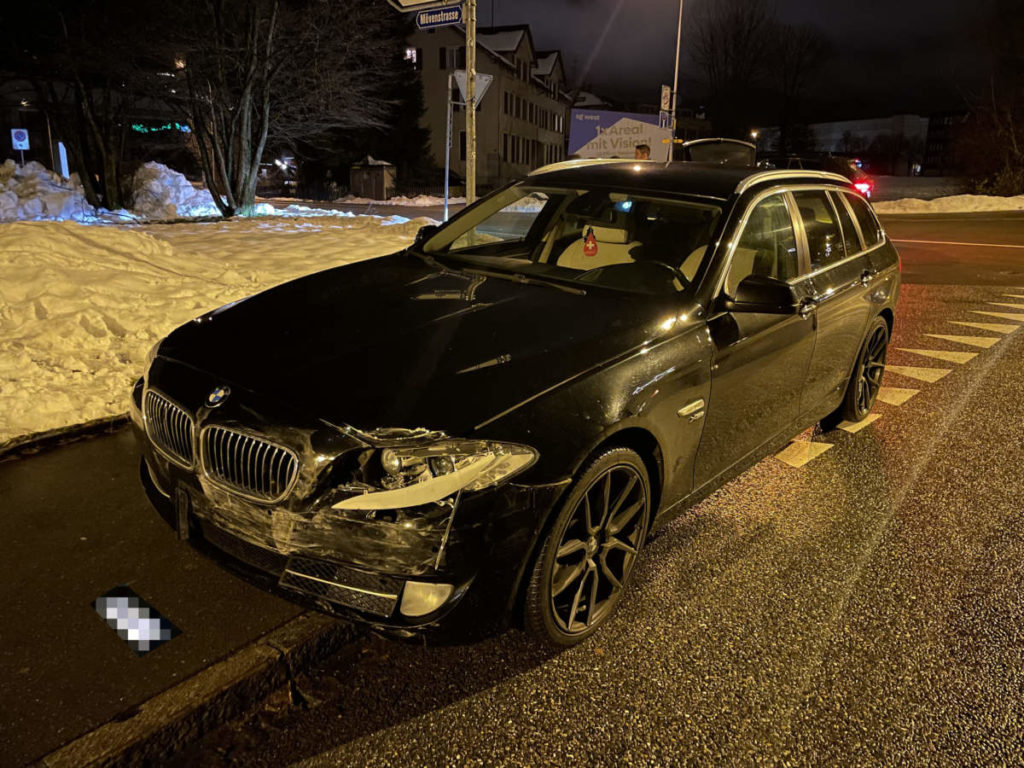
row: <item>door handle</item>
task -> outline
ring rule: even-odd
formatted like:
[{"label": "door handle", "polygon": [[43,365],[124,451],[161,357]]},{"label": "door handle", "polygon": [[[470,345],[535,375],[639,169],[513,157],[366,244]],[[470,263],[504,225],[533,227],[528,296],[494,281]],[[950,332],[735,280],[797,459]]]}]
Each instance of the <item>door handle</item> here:
[{"label": "door handle", "polygon": [[867,286],[873,279],[877,273],[873,271],[869,270],[864,270],[860,277],[860,281],[863,286]]},{"label": "door handle", "polygon": [[695,422],[704,416],[705,403],[704,399],[698,399],[681,408],[676,414],[681,418],[689,417],[689,422]]},{"label": "door handle", "polygon": [[798,311],[801,317],[805,319],[813,313],[818,303],[817,299],[807,297],[801,300],[798,306]]}]

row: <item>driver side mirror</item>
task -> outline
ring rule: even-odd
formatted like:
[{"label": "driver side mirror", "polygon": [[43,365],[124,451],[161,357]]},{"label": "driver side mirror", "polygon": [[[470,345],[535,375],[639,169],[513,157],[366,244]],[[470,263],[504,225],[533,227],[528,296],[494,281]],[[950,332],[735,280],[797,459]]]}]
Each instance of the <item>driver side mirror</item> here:
[{"label": "driver side mirror", "polygon": [[420,246],[423,244],[439,231],[439,225],[426,225],[419,229],[415,237],[413,246]]},{"label": "driver side mirror", "polygon": [[796,297],[792,286],[784,281],[764,275],[749,275],[740,282],[736,290],[736,296],[732,298],[725,297],[723,307],[726,311],[752,313],[779,314],[794,314],[798,310]]}]

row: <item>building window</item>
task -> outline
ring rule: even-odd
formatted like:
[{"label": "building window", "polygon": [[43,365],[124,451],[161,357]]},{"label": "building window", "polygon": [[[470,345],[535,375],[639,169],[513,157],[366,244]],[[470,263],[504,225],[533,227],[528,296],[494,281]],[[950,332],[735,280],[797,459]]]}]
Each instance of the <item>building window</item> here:
[{"label": "building window", "polygon": [[467,157],[467,150],[466,131],[460,131],[460,161],[466,161]]},{"label": "building window", "polygon": [[439,68],[442,70],[446,70],[448,67],[448,60],[447,55],[448,49],[443,46],[439,48]]},{"label": "building window", "polygon": [[509,137],[507,133],[503,134],[502,153],[502,157],[503,161],[508,162],[509,158]]},{"label": "building window", "polygon": [[404,60],[411,62],[414,66],[418,68],[418,63],[420,59],[420,49],[413,47],[405,47]]}]

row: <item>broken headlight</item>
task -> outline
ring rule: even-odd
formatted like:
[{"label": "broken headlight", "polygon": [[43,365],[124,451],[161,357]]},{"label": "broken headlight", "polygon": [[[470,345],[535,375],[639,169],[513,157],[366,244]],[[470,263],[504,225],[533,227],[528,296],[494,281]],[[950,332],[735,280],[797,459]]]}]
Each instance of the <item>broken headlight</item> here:
[{"label": "broken headlight", "polygon": [[474,440],[445,439],[418,446],[395,446],[376,449],[364,464],[361,474],[363,479],[338,489],[352,493],[351,497],[332,505],[335,510],[375,510],[408,508],[441,501],[458,493],[480,490],[497,484],[528,468],[537,458],[537,452],[523,445]]}]

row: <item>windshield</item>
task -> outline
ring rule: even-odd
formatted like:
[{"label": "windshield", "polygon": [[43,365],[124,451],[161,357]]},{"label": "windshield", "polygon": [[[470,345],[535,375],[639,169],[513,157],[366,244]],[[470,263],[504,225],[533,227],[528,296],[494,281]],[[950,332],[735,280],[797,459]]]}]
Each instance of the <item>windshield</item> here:
[{"label": "windshield", "polygon": [[438,231],[423,244],[422,252],[434,256],[445,256],[488,268],[521,273],[530,277],[595,285],[643,293],[668,293],[687,289],[705,258],[721,209],[714,205],[600,190],[541,187],[522,183],[484,199]]}]

